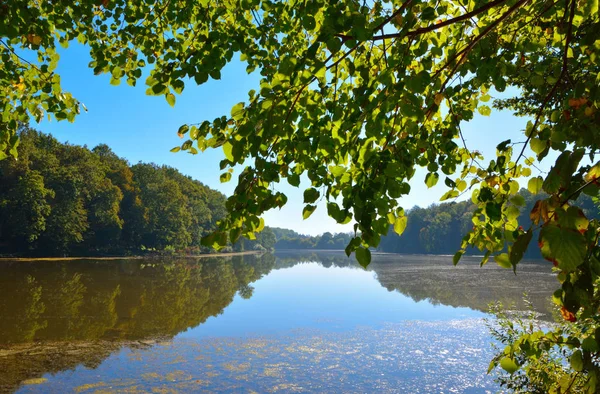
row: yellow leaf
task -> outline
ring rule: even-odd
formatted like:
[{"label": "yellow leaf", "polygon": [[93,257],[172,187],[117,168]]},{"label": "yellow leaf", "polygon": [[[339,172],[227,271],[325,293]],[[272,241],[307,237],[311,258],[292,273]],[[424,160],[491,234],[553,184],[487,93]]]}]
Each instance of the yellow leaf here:
[{"label": "yellow leaf", "polygon": [[594,111],[592,107],[586,107],[584,111],[585,115],[589,117],[590,116],[594,113]]},{"label": "yellow leaf", "polygon": [[442,93],[437,93],[436,95],[435,93],[434,101],[436,105],[440,105],[444,98],[444,94]]}]

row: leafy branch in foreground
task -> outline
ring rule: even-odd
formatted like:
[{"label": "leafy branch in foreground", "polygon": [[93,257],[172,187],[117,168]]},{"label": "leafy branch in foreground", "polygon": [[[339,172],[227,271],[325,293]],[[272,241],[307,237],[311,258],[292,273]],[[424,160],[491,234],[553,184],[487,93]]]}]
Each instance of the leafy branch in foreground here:
[{"label": "leafy branch in foreground", "polygon": [[595,319],[587,319],[574,325],[563,322],[554,324],[542,324],[531,306],[525,316],[521,316],[514,312],[507,312],[504,305],[498,303],[491,305],[490,311],[495,318],[486,322],[495,341],[496,354],[489,366],[488,373],[496,371],[496,380],[500,386],[513,392],[542,393],[594,393],[598,384],[597,375],[591,371],[598,367],[600,360],[600,349],[596,340],[596,333],[600,328],[599,321]]}]

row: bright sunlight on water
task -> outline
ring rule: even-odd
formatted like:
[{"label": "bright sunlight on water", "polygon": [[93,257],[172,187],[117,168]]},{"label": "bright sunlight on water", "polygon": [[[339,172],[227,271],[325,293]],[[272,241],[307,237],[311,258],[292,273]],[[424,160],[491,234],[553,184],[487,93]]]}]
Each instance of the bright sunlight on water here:
[{"label": "bright sunlight on water", "polygon": [[488,303],[499,300],[523,309],[522,295],[526,290],[536,310],[550,318],[549,296],[557,283],[546,264],[531,262],[522,265],[516,278],[512,272],[492,266],[479,268],[476,258],[467,258],[456,268],[447,256],[376,255],[367,271],[341,253],[311,254],[283,253],[229,258],[125,260],[4,261],[0,263],[0,356],[0,391],[33,392],[306,392],[475,393],[495,392],[498,388],[486,371],[492,355],[491,341],[484,323]]}]

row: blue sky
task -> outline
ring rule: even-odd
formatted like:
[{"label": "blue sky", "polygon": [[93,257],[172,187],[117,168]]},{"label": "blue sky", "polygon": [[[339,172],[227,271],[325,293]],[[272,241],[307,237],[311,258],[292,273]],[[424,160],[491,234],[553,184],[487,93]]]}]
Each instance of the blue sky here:
[{"label": "blue sky", "polygon": [[[51,121],[46,120],[32,126],[53,135],[61,141],[93,147],[101,143],[109,145],[115,153],[134,164],[140,161],[169,165],[215,189],[229,196],[235,187],[234,181],[224,184],[219,182],[219,161],[224,157],[221,150],[210,150],[195,156],[185,153],[170,153],[170,149],[182,143],[176,133],[180,125],[214,119],[218,116],[229,114],[232,106],[241,101],[247,101],[247,91],[258,88],[258,76],[246,74],[244,64],[236,60],[224,68],[220,81],[210,80],[201,87],[189,80],[182,95],[178,95],[175,107],[170,107],[163,97],[145,96],[146,87],[141,79],[135,89],[124,82],[119,86],[110,86],[108,75],[95,76],[87,64],[91,61],[87,48],[77,44],[60,52],[61,58],[58,69],[64,88],[87,106],[88,112],[77,117],[74,123]],[[341,226],[327,216],[322,204],[308,220],[302,220],[302,191],[309,185],[305,180],[298,189],[283,183],[275,188],[287,194],[289,199],[288,204],[282,209],[269,212],[264,216],[268,226],[290,228],[302,233],[316,235],[324,232],[352,231],[352,225]],[[469,148],[480,150],[488,159],[495,156],[495,146],[500,142],[510,138],[514,141],[524,141],[522,133],[526,123],[525,119],[513,117],[510,113],[494,111],[490,117],[478,116],[462,128]],[[426,170],[420,170],[411,182],[411,195],[400,200],[405,210],[415,205],[426,206],[438,201],[446,189],[442,182],[428,190],[424,183]]]}]

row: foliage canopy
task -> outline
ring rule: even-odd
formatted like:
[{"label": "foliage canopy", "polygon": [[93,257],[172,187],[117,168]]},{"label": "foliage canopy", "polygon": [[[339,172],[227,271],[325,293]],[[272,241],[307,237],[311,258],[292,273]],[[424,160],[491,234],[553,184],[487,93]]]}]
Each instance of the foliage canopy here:
[{"label": "foliage canopy", "polygon": [[[204,241],[215,247],[262,229],[261,213],[285,205],[287,197],[269,186],[284,179],[296,187],[305,173],[313,184],[304,193],[304,218],[312,215],[320,198],[327,200],[327,214],[340,223],[355,222],[356,237],[348,244],[347,253],[355,252],[362,264],[369,264],[368,246],[376,246],[391,227],[402,233],[407,221],[398,199],[410,192],[409,182],[418,166],[427,167],[426,185],[433,186],[443,177],[448,189],[441,200],[451,199],[469,191],[476,206],[472,228],[464,238],[455,263],[470,244],[486,252],[483,264],[493,254],[500,265],[515,268],[536,233],[543,256],[557,265],[562,288],[554,295],[568,320],[595,315],[600,304],[593,284],[600,269],[597,246],[598,229],[572,201],[582,193],[597,195],[600,164],[594,161],[599,142],[600,25],[597,0],[504,0],[482,1],[385,0],[329,2],[322,0],[161,1],[87,0],[82,2],[18,0],[0,6],[1,20],[2,156],[15,154],[17,124],[48,115],[72,121],[81,108],[78,101],[60,88],[60,78],[54,71],[59,58],[55,47],[76,40],[90,48],[94,74],[111,73],[111,84],[136,84],[145,69],[150,69],[147,94],[162,95],[171,106],[186,84],[220,78],[220,70],[237,55],[246,64],[248,72],[260,72],[260,85],[226,115],[210,121],[180,127],[178,133],[190,137],[177,149],[195,153],[210,148],[222,148],[226,158],[220,165],[224,171],[253,158],[239,176],[235,194],[226,201],[229,214],[221,223],[220,230]],[[488,163],[461,138],[461,123],[471,120],[476,112],[487,117],[494,107],[508,109],[531,118],[522,141],[498,141],[497,156]],[[524,184],[534,193],[543,190],[549,196],[539,199],[531,212],[532,227],[521,229],[517,221],[522,200],[516,194]],[[551,171],[529,178],[536,163],[552,151],[561,152]],[[492,101],[492,94],[518,88],[515,98]],[[584,370],[598,371],[584,348]],[[229,181],[232,172],[226,171],[221,180]],[[31,52],[38,57],[33,61],[24,60]],[[524,156],[529,146],[536,157]],[[581,164],[585,155],[592,164]]]}]

